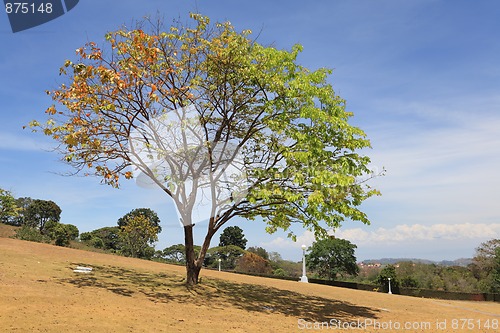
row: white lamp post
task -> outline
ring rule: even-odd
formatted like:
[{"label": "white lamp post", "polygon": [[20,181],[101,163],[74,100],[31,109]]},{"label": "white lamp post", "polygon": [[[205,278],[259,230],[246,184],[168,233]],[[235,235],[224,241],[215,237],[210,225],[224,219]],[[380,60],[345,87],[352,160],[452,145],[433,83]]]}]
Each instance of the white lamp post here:
[{"label": "white lamp post", "polygon": [[221,260],[219,257],[218,262],[218,270],[221,271]]},{"label": "white lamp post", "polygon": [[392,294],[391,287],[391,278],[388,278],[388,283],[389,281],[388,288],[389,286],[388,293],[388,294]]},{"label": "white lamp post", "polygon": [[308,279],[306,275],[306,263],[305,252],[307,247],[306,245],[302,245],[301,247],[303,251],[303,272],[302,276],[300,280],[300,282],[308,283]]}]

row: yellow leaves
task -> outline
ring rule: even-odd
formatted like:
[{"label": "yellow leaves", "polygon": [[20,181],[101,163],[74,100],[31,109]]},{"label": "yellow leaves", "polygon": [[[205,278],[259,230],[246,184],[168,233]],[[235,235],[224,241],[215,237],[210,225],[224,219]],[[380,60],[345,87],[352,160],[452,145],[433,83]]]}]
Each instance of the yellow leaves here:
[{"label": "yellow leaves", "polygon": [[51,106],[44,112],[50,115],[52,115],[56,114],[57,111],[54,105]]},{"label": "yellow leaves", "polygon": [[76,146],[78,143],[77,137],[76,137],[75,133],[71,133],[67,135],[66,135],[64,139],[64,141],[67,145],[71,147],[72,146]]}]

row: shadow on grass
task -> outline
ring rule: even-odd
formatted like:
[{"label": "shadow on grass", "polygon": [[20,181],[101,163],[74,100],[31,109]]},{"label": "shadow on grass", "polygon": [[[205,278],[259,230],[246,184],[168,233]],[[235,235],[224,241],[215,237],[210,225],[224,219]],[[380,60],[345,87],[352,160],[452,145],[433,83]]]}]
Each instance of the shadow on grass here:
[{"label": "shadow on grass", "polygon": [[[341,301],[315,296],[305,295],[291,291],[251,284],[237,284],[222,280],[214,280],[209,283],[214,283],[218,289],[217,293],[222,294],[233,306],[247,311],[270,312],[280,313],[286,315],[305,319],[309,321],[328,321],[333,318],[343,320],[351,320],[357,318],[377,318],[379,310],[347,303]],[[213,296],[208,294],[207,298],[211,298]]]},{"label": "shadow on grass", "polygon": [[[308,321],[328,321],[333,318],[344,321],[357,319],[376,318],[380,310],[317,296],[307,296],[296,292],[252,284],[241,284],[213,278],[203,278],[201,283],[191,288],[186,288],[183,276],[171,274],[141,272],[113,266],[93,266],[94,270],[89,274],[83,274],[60,280],[60,283],[68,283],[80,288],[92,287],[105,289],[121,296],[130,297],[135,294],[145,296],[152,301],[158,303],[187,303],[223,309],[229,305],[242,310],[263,313],[278,313],[304,319]],[[80,263],[72,265],[86,265]]]}]

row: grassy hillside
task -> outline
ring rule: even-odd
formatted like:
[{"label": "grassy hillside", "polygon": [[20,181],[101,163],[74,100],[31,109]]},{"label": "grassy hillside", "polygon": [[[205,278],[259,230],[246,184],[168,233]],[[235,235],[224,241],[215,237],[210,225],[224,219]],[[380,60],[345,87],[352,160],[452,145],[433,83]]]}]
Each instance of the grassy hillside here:
[{"label": "grassy hillside", "polygon": [[[312,325],[316,321],[335,320],[350,323],[359,320],[360,324],[378,323],[380,332],[390,332],[387,326],[391,323],[421,325],[422,329],[409,331],[430,332],[461,331],[452,329],[452,319],[473,318],[476,332],[494,332],[495,330],[477,327],[500,319],[500,304],[485,302],[440,301],[338,288],[204,270],[201,284],[190,290],[183,285],[184,267],[110,255],[4,238],[0,238],[0,326],[6,332],[293,332]],[[79,265],[94,267],[91,274],[74,273],[73,269]],[[447,323],[447,330],[436,330],[436,320]],[[378,331],[372,326],[367,326],[362,332]]]}]

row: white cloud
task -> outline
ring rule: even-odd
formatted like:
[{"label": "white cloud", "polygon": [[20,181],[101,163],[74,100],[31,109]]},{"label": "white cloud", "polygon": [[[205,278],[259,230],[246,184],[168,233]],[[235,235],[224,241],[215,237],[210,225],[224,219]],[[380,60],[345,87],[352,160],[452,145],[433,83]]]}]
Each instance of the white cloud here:
[{"label": "white cloud", "polygon": [[407,242],[414,241],[450,240],[483,239],[500,237],[500,224],[478,224],[464,223],[462,224],[441,224],[427,225],[417,224],[409,225],[405,224],[396,226],[391,228],[379,228],[372,231],[368,231],[358,228],[342,230],[338,230],[333,234],[337,237],[349,240],[359,246],[368,245],[372,246],[377,245],[383,246],[389,243],[399,243],[403,245]]},{"label": "white cloud", "polygon": [[[426,253],[431,247],[438,253],[444,251],[440,248],[446,244],[448,248],[452,243],[456,247],[463,242],[463,252],[467,252],[485,240],[500,237],[500,224],[481,224],[464,223],[460,224],[435,224],[431,225],[413,224],[403,224],[388,228],[381,227],[374,230],[367,230],[360,228],[340,229],[332,233],[335,237],[348,240],[357,245],[360,252],[375,251],[385,257],[390,254],[384,253],[384,249],[398,249],[398,253],[416,253],[413,255],[418,257],[418,253]],[[295,258],[300,254],[298,250],[302,244],[309,246],[315,241],[314,233],[305,230],[302,235],[297,236],[297,242],[282,237],[278,237],[268,242],[263,242],[259,245],[271,251],[278,251],[285,255],[289,254]],[[458,257],[464,255],[457,252]],[[365,256],[369,256],[368,252]]]},{"label": "white cloud", "polygon": [[295,242],[288,238],[278,237],[268,242],[263,242],[259,245],[265,248],[269,248],[273,251],[277,251],[284,250],[292,248],[300,248],[303,244],[310,247],[315,240],[314,234],[310,231],[306,231],[301,235],[297,236],[296,242]]}]

